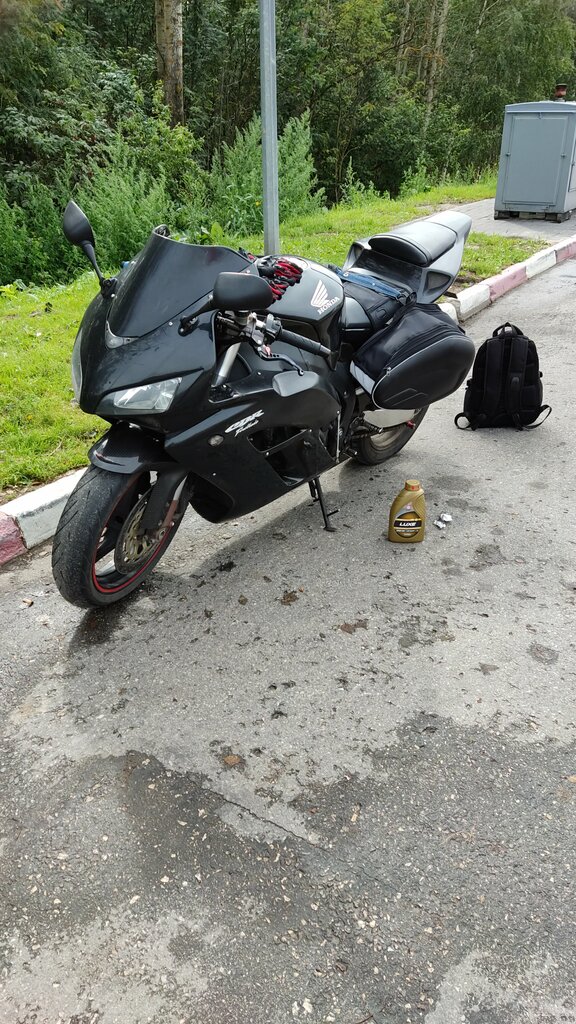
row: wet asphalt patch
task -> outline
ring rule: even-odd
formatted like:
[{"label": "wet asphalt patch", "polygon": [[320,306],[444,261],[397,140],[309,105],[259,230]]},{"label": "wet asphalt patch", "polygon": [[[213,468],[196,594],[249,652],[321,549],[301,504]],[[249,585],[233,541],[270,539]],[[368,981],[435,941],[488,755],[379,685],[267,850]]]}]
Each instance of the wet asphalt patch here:
[{"label": "wet asphalt patch", "polygon": [[[351,775],[331,785],[313,787],[294,801],[299,813],[313,822],[313,843],[237,804],[235,826],[227,823],[228,803],[200,776],[170,770],[143,752],[59,766],[39,792],[32,784],[33,767],[19,780],[18,797],[7,801],[3,880],[3,979],[0,1001],[5,1021],[84,1020],[121,1021],[117,1008],[130,1003],[130,1021],[267,1021],[292,1019],[395,1022],[542,1022],[542,1000],[556,1007],[550,1021],[576,1021],[573,940],[576,912],[572,881],[576,750],[550,741],[519,744],[503,731],[459,728],[434,714],[422,713],[404,726],[394,747],[371,752],[375,774],[363,780]],[[259,839],[237,827],[243,817]]]}]

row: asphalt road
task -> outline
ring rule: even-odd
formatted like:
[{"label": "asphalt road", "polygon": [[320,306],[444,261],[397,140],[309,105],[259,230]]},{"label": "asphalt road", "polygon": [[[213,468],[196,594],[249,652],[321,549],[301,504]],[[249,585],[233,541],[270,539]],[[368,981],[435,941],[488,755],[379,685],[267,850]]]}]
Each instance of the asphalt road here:
[{"label": "asphalt road", "polygon": [[[462,392],[435,407],[402,455],[375,471],[347,465],[324,479],[331,502],[340,505],[337,534],[327,535],[303,491],[242,522],[214,528],[190,516],[144,591],[109,612],[85,614],[64,604],[51,581],[48,548],[0,573],[3,717],[0,864],[0,1020],[2,1024],[278,1024],[293,1021],[390,1024],[551,1024],[576,1022],[574,854],[576,778],[575,718],[576,484],[573,418],[576,357],[576,262],[567,262],[519,289],[471,322],[468,330],[477,343],[508,318],[538,342],[551,418],[537,431],[458,432],[451,421],[462,404]],[[384,539],[389,505],[407,475],[422,479],[429,507],[428,535],[420,546],[391,545]],[[431,524],[439,511],[450,511],[454,522],[441,532]]]},{"label": "asphalt road", "polygon": [[534,239],[541,239],[556,243],[573,236],[576,232],[576,212],[572,212],[571,216],[565,221],[559,223],[532,215],[513,218],[494,219],[494,198],[459,205],[457,210],[468,214],[473,220],[473,231],[489,234],[496,234]]}]

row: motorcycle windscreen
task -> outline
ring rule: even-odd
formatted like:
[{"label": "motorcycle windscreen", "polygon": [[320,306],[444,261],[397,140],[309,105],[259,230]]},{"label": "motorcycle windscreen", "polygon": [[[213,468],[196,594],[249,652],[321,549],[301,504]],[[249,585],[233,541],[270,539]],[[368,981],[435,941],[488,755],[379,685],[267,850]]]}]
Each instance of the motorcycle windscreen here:
[{"label": "motorcycle windscreen", "polygon": [[119,337],[134,338],[146,335],[182,312],[212,291],[216,278],[221,271],[258,273],[253,264],[237,252],[224,246],[202,246],[183,243],[153,232],[144,247],[124,274],[120,275],[115,297],[112,301],[108,321],[111,331]]}]

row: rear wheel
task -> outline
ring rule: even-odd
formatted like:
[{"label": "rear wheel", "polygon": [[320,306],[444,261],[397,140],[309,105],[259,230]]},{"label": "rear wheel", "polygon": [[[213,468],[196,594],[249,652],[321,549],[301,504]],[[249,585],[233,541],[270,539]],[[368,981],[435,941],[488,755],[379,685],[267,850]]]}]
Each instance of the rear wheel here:
[{"label": "rear wheel", "polygon": [[407,444],[422,421],[429,407],[424,407],[415,413],[410,422],[391,427],[379,433],[362,435],[354,440],[355,453],[354,460],[363,465],[377,465],[384,462],[396,454]]},{"label": "rear wheel", "polygon": [[103,607],[122,599],[138,587],[149,574],[172,541],[186,508],[188,497],[186,486],[177,500],[172,500],[160,526],[148,531],[142,531],[140,523],[156,482],[147,472],[136,477],[107,472],[91,465],[70,496],[62,514],[53,543],[52,562],[53,575],[60,592],[66,600],[81,607]]}]

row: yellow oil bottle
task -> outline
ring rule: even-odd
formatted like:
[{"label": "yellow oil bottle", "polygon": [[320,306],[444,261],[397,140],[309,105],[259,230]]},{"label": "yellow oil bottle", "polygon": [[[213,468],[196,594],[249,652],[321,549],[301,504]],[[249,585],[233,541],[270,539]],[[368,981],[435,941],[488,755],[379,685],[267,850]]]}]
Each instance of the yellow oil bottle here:
[{"label": "yellow oil bottle", "polygon": [[390,512],[388,536],[389,541],[401,543],[414,543],[422,541],[424,536],[426,512],[424,492],[419,481],[415,480],[406,480],[404,487],[397,496],[392,504]]}]

